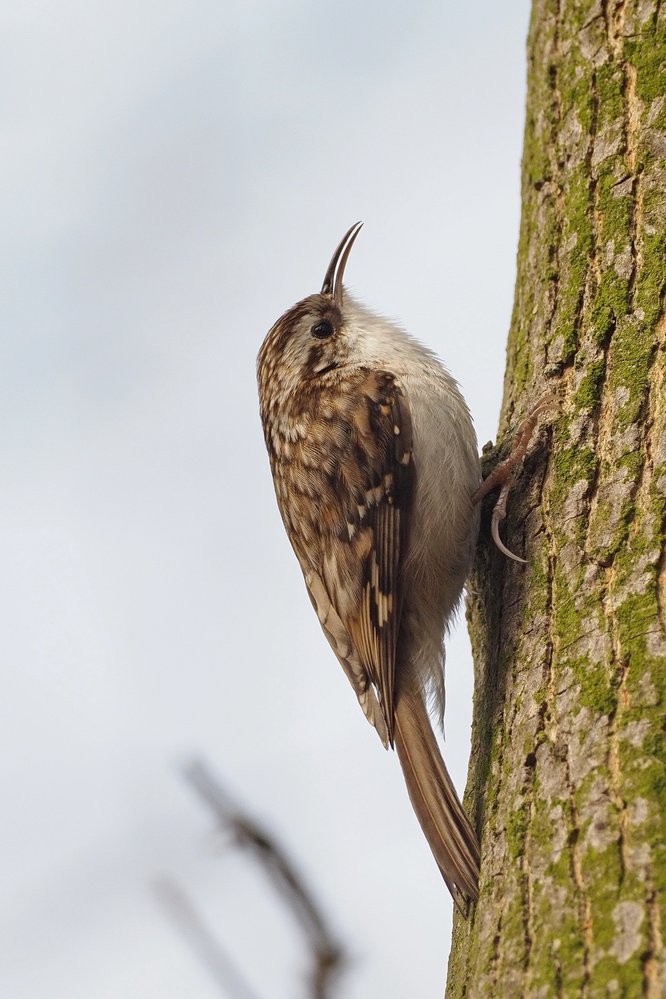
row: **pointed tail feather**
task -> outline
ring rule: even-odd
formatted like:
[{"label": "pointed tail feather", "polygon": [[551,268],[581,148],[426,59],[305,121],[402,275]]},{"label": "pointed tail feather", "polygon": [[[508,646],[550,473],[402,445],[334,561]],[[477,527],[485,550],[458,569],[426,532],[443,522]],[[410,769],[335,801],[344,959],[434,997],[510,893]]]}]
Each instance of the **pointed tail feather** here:
[{"label": "pointed tail feather", "polygon": [[466,915],[468,900],[477,900],[480,857],[478,839],[463,809],[440,753],[423,699],[420,694],[404,691],[399,693],[395,710],[395,745],[414,810],[449,890],[460,911]]}]

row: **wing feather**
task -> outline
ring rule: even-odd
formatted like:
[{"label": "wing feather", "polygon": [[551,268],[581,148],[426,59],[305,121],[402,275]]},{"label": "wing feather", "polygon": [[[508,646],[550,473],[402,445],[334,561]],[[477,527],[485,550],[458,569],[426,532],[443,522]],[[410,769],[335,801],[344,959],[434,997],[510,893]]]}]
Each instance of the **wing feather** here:
[{"label": "wing feather", "polygon": [[408,402],[397,380],[386,372],[373,372],[365,387],[366,406],[369,410],[370,420],[357,420],[358,443],[367,458],[365,463],[371,475],[366,485],[366,508],[363,522],[370,528],[372,539],[371,550],[360,568],[362,576],[362,601],[345,621],[353,642],[377,692],[389,735],[389,742],[393,742],[396,653],[403,597],[401,590],[400,568],[407,539],[406,531],[413,487],[412,432]]},{"label": "wing feather", "polygon": [[[286,482],[277,494],[285,525],[304,574],[309,593],[325,634],[353,686],[363,710],[386,745],[393,743],[397,647],[403,599],[400,568],[405,552],[410,507],[414,483],[412,428],[408,401],[396,377],[391,372],[364,369],[351,374],[341,385],[335,408],[328,406],[331,417],[323,416],[323,407],[313,404],[304,461],[283,461],[276,455],[274,469]],[[302,495],[319,498],[319,505],[298,501]]]}]

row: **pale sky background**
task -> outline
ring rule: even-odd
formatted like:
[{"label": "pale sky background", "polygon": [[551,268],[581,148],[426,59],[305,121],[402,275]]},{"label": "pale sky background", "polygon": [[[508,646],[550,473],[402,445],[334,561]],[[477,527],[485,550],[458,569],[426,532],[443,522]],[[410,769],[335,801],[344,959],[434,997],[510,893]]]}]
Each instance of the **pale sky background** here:
[{"label": "pale sky background", "polygon": [[[2,262],[0,565],[4,694],[0,708],[1,832],[0,994],[6,999],[211,999],[222,994],[150,893],[151,878],[168,875],[185,888],[262,999],[301,999],[304,956],[298,936],[252,866],[217,842],[210,815],[181,782],[177,766],[192,754],[201,755],[298,859],[353,960],[339,994],[346,999],[441,997],[450,938],[451,902],[409,806],[396,758],[384,752],[319,630],[277,513],[257,412],[254,359],[267,328],[294,301],[319,289],[331,252],[351,222],[366,221],[347,268],[348,285],[371,307],[397,319],[436,350],[459,379],[483,442],[495,436],[515,272],[528,4],[418,2],[131,1],[5,3],[0,13]],[[463,627],[449,642],[446,759],[461,790],[465,780],[471,705],[471,663]]]}]

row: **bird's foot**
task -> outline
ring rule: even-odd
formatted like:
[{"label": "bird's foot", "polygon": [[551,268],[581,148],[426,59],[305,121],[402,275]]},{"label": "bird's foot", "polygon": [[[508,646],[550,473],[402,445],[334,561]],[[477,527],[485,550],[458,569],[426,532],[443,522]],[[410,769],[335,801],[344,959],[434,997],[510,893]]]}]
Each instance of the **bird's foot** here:
[{"label": "bird's foot", "polygon": [[514,554],[504,545],[499,534],[499,525],[506,518],[508,498],[515,479],[515,469],[525,456],[540,416],[548,410],[560,406],[560,400],[554,391],[543,396],[518,427],[508,458],[498,463],[471,498],[473,503],[478,503],[496,487],[501,486],[499,495],[493,509],[491,524],[491,535],[498,549],[507,557],[518,562],[525,563],[526,560]]}]

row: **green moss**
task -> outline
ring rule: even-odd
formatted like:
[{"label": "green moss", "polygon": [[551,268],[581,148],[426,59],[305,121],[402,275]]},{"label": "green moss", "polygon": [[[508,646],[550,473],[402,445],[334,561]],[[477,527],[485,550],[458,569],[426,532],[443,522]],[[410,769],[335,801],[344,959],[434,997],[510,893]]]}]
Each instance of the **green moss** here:
[{"label": "green moss", "polygon": [[568,649],[581,635],[581,619],[569,587],[569,581],[559,573],[556,577],[556,583],[558,594],[554,609],[555,618],[554,625],[557,637],[557,655],[560,660],[565,659],[566,653],[558,650]]},{"label": "green moss", "polygon": [[555,486],[557,499],[564,499],[574,484],[582,480],[592,482],[596,474],[598,459],[594,449],[587,447],[571,446],[567,447],[561,442],[553,456],[555,466],[556,480]]},{"label": "green moss", "polygon": [[636,93],[644,102],[649,103],[662,96],[666,93],[666,33],[658,27],[652,32],[648,42],[645,37],[650,28],[646,26],[642,36],[627,39],[625,43],[625,55],[637,70],[636,85]]},{"label": "green moss", "polygon": [[526,136],[523,154],[523,173],[527,184],[531,187],[542,186],[548,179],[550,175],[550,167],[547,144],[541,140],[536,139],[535,121],[527,121]]},{"label": "green moss", "polygon": [[617,694],[607,668],[606,664],[592,664],[586,659],[580,659],[570,664],[573,668],[576,679],[580,685],[580,703],[597,714],[608,717],[615,709],[617,704]]},{"label": "green moss", "polygon": [[621,197],[617,196],[616,186],[618,179],[618,168],[621,172],[620,177],[626,176],[626,168],[623,158],[617,154],[604,161],[600,168],[597,186],[597,209],[599,216],[599,235],[602,248],[612,239],[615,243],[613,249],[615,254],[630,244],[634,210],[634,200],[630,193]]},{"label": "green moss", "polygon": [[616,63],[609,61],[599,66],[596,71],[597,112],[598,116],[597,127],[598,132],[617,121],[622,121],[624,114],[624,74],[621,67]]},{"label": "green moss", "polygon": [[[634,448],[625,452],[617,459],[615,468],[626,470],[628,481],[637,484],[644,462],[642,454]],[[632,523],[636,512],[633,498],[628,502],[629,510],[625,504],[621,512],[621,519],[626,526]]]},{"label": "green moss", "polygon": [[557,82],[562,113],[562,118],[566,119],[570,112],[574,111],[579,122],[585,132],[589,132],[593,123],[595,112],[593,93],[593,81],[595,73],[592,63],[583,64],[572,61],[565,61],[556,68]]},{"label": "green moss", "polygon": [[644,194],[644,210],[646,217],[653,215],[657,216],[654,222],[649,222],[650,226],[656,226],[652,231],[641,230],[641,247],[642,265],[637,277],[634,293],[635,308],[643,314],[643,325],[651,331],[660,317],[662,306],[661,295],[666,277],[664,265],[664,259],[666,255],[666,239],[662,220],[658,218],[658,212],[663,212],[663,198],[658,192],[650,191]]},{"label": "green moss", "polygon": [[557,954],[560,963],[563,991],[563,995],[580,995],[585,975],[584,965],[585,947],[581,933],[578,919],[571,916],[560,918],[555,932],[560,943]]},{"label": "green moss", "polygon": [[632,323],[628,322],[619,326],[613,341],[613,347],[609,369],[609,381],[612,389],[626,389],[625,397],[621,399],[615,415],[617,429],[621,431],[634,424],[642,421],[649,390],[648,378],[654,354],[652,336]]},{"label": "green moss", "polygon": [[574,401],[577,411],[584,410],[592,410],[598,407],[600,400],[600,390],[603,383],[606,365],[603,357],[589,364],[577,390]]},{"label": "green moss", "polygon": [[[612,919],[612,911],[621,899],[626,900],[626,892],[619,887],[623,876],[623,867],[620,853],[618,817],[616,812],[611,818],[618,840],[602,850],[595,849],[588,846],[581,850],[582,854],[581,864],[582,876],[592,903],[592,930],[596,946],[601,950],[606,950],[612,946],[615,933],[615,929]],[[583,796],[579,793],[578,798]]]},{"label": "green moss", "polygon": [[[590,619],[599,618],[601,613],[597,597],[592,595],[588,601],[579,601],[578,607],[569,588],[571,581],[558,574],[556,581],[558,597],[555,607],[555,628],[557,639],[555,668],[558,672],[565,668],[571,670],[575,682],[579,687],[579,703],[581,707],[587,707],[597,715],[609,716],[616,708],[617,696],[612,670],[606,662],[594,663],[586,656],[579,656],[577,643],[589,630]],[[600,631],[604,630],[605,622],[600,621]]]},{"label": "green moss", "polygon": [[541,988],[546,989],[545,995],[549,996],[558,994],[554,987],[556,976],[556,968],[562,969],[567,988],[566,995],[579,996],[585,978],[584,961],[584,947],[577,920],[568,916],[560,917],[554,926],[552,908],[547,902],[538,908],[535,914],[535,921],[540,930],[533,941],[533,951],[531,965],[533,990],[529,995],[538,995]]},{"label": "green moss", "polygon": [[556,334],[563,338],[562,363],[570,363],[579,342],[580,330],[580,315],[582,303],[582,290],[592,251],[593,235],[591,216],[592,212],[592,195],[585,169],[582,164],[569,179],[564,190],[564,221],[561,234],[561,244],[569,245],[575,233],[575,251],[559,258],[561,270],[555,328]]},{"label": "green moss", "polygon": [[[621,965],[613,955],[601,955],[595,964],[594,980],[600,984],[593,987],[589,994],[594,999],[604,999],[611,994],[621,999],[631,999],[645,995],[642,980],[642,971],[639,964],[633,962],[628,965]],[[605,987],[611,982],[617,982],[616,990],[612,993]]]},{"label": "green moss", "polygon": [[525,851],[525,842],[527,833],[529,818],[529,808],[527,803],[523,803],[520,807],[515,809],[509,816],[506,827],[507,844],[510,855],[515,859],[522,857]]}]

